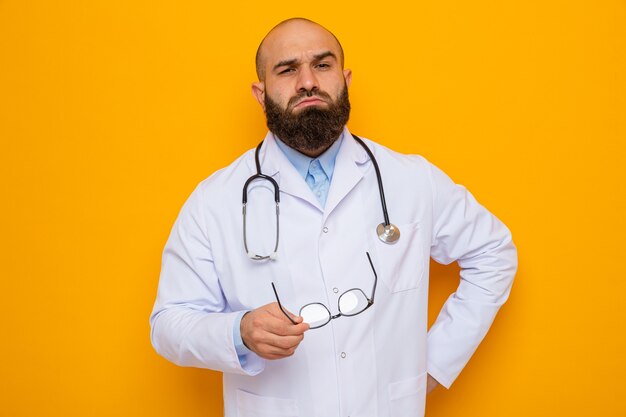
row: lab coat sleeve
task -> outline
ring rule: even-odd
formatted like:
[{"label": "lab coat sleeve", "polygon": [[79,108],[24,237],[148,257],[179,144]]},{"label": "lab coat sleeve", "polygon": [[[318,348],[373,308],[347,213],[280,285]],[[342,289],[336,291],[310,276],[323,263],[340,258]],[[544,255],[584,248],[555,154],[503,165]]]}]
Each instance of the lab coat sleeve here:
[{"label": "lab coat sleeve", "polygon": [[431,178],[433,190],[433,229],[431,247],[431,258],[445,265],[457,260],[461,268],[460,283],[456,291],[449,297],[428,334],[427,345],[427,372],[448,389],[468,361],[486,334],[501,306],[508,298],[517,266],[517,253],[510,233],[506,226],[476,201],[464,187],[455,184],[438,168],[431,166]]},{"label": "lab coat sleeve", "polygon": [[246,354],[246,361],[240,362],[234,343],[233,334],[234,324],[241,312],[231,311],[222,292],[217,272],[215,267],[201,203],[202,199],[202,189],[197,188],[183,207],[174,225],[163,252],[161,272],[156,302],[150,318],[151,332],[151,342],[158,353],[177,365],[212,369],[219,371],[247,375],[256,375],[264,369],[265,361],[253,353]]}]

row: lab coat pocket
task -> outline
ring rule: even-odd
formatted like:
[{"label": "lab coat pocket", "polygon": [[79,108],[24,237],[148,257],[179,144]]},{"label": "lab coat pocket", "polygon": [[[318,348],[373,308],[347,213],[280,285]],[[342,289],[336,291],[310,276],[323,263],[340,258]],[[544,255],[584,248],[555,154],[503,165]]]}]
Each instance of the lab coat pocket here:
[{"label": "lab coat pocket", "polygon": [[398,225],[401,234],[399,239],[394,244],[388,244],[375,237],[377,253],[379,258],[378,262],[381,267],[381,271],[377,271],[379,276],[389,288],[391,292],[398,292],[413,289],[418,287],[424,275],[424,263],[425,256],[423,252],[423,245],[420,239],[420,222]]},{"label": "lab coat pocket", "polygon": [[388,390],[390,405],[390,415],[396,417],[410,416],[412,417],[423,416],[425,411],[427,376],[426,372],[418,376],[389,384]]},{"label": "lab coat pocket", "polygon": [[239,417],[295,417],[299,416],[297,402],[292,399],[285,399],[261,396],[257,395],[241,390],[237,390],[237,408]]}]

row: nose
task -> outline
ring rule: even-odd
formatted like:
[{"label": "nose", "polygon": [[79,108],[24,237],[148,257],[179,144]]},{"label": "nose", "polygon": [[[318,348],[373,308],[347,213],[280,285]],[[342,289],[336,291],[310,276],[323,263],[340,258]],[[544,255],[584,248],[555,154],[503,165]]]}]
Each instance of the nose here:
[{"label": "nose", "polygon": [[299,94],[305,92],[309,94],[314,91],[320,88],[319,87],[318,81],[314,73],[310,67],[303,66],[299,74],[296,88]]}]

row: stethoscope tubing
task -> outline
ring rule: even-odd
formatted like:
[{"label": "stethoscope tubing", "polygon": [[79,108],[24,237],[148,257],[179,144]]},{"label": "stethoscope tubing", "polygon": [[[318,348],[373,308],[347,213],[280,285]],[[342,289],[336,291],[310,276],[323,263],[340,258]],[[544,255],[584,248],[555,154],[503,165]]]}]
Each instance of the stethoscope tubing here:
[{"label": "stethoscope tubing", "polygon": [[370,159],[373,164],[376,174],[377,179],[380,198],[384,219],[384,225],[389,226],[390,224],[383,187],[382,178],[379,167],[375,158],[368,146],[364,143],[362,139],[352,133],[353,138],[360,144],[367,153]]},{"label": "stethoscope tubing", "polygon": [[259,153],[262,145],[264,141],[261,141],[257,147],[255,151],[255,161],[257,173],[249,178],[245,183],[243,189],[242,203],[245,205],[247,204],[247,192],[249,184],[253,181],[259,179],[270,181],[273,184],[275,201],[277,204],[280,202],[280,198],[279,187],[276,181],[270,176],[261,173],[261,170],[259,158]]},{"label": "stethoscope tubing", "polygon": [[[255,151],[255,157],[256,173],[246,180],[244,185],[242,195],[243,233],[244,248],[248,257],[254,260],[276,259],[279,239],[279,216],[280,194],[278,183],[272,177],[262,173],[259,156],[264,141],[261,141]],[[273,252],[269,255],[258,255],[249,251],[247,244],[247,226],[246,221],[248,194],[248,188],[251,182],[257,180],[267,180],[272,184],[274,191],[274,196],[276,207],[276,242]],[[362,139],[352,133],[352,136],[362,147],[368,155],[374,167],[377,179],[381,206],[384,218],[384,222],[378,226],[377,232],[382,241],[388,243],[393,243],[399,238],[399,229],[390,223],[386,203],[381,173],[376,160],[372,152]],[[395,232],[396,236],[393,236]]]}]

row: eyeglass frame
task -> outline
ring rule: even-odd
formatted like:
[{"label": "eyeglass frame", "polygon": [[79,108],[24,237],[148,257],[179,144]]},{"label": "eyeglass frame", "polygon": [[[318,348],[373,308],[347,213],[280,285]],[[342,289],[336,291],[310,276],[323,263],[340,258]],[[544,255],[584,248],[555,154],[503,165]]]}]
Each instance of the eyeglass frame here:
[{"label": "eyeglass frame", "polygon": [[[340,295],[337,302],[338,304],[338,314],[334,315],[331,313],[328,307],[320,302],[315,302],[306,304],[300,308],[299,315],[305,307],[316,304],[321,305],[328,313],[329,318],[323,325],[308,328],[311,329],[317,329],[322,327],[331,322],[331,320],[344,316],[347,317],[352,317],[362,313],[368,309],[374,304],[374,300],[377,283],[377,274],[370,256],[369,252],[366,252],[367,257],[375,278],[370,299],[365,294],[361,288],[352,288],[345,291]],[[354,290],[358,290],[364,295],[368,303],[364,309],[354,314],[345,314],[341,312],[339,303],[342,296]],[[290,316],[284,308],[280,300],[273,282],[271,283],[275,296],[276,300],[280,309],[290,322],[297,326],[297,323]]]}]

